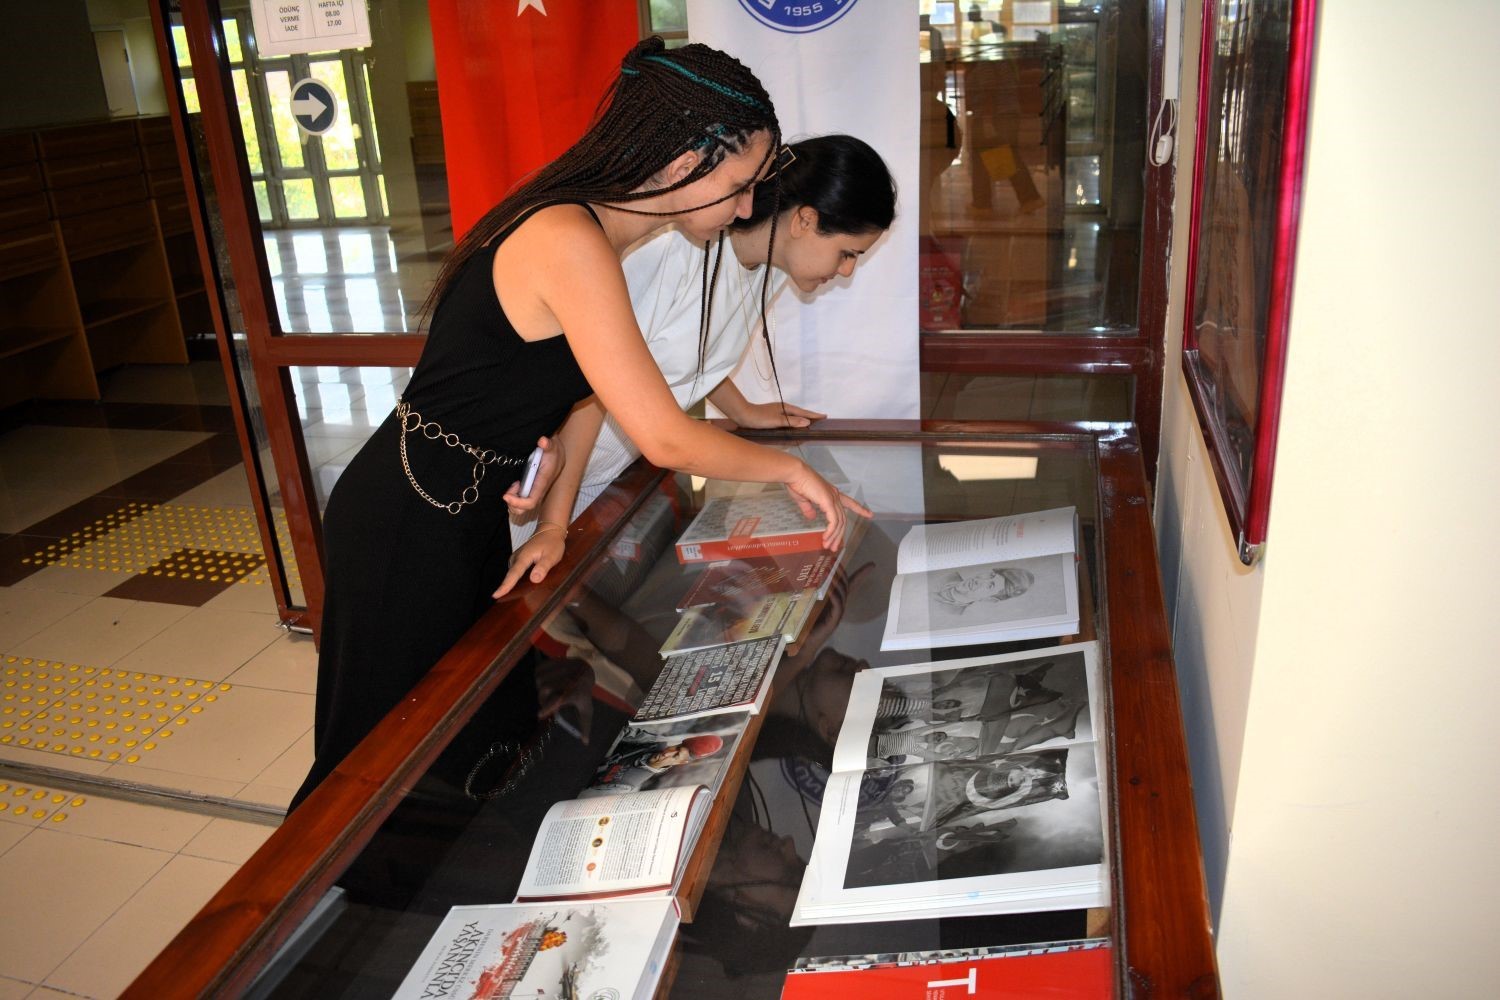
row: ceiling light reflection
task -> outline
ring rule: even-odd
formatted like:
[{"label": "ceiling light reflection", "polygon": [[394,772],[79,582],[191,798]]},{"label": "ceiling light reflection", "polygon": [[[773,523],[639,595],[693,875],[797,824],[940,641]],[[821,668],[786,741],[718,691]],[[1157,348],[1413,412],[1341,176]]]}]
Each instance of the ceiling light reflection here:
[{"label": "ceiling light reflection", "polygon": [[985,455],[968,453],[938,453],[938,466],[961,482],[989,480],[1035,479],[1038,461],[1036,456]]}]

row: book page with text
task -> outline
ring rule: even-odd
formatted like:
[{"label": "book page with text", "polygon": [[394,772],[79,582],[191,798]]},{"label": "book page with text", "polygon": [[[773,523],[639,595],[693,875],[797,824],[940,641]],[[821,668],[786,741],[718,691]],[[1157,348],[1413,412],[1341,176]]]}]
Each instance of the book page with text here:
[{"label": "book page with text", "polygon": [[1017,515],[914,526],[901,541],[898,548],[897,572],[901,574],[948,569],[982,562],[1025,558],[1074,551],[1076,508],[1068,507]]},{"label": "book page with text", "polygon": [[704,790],[697,785],[659,790],[584,798],[557,803],[549,811],[535,840],[515,901],[670,889],[695,799]]}]

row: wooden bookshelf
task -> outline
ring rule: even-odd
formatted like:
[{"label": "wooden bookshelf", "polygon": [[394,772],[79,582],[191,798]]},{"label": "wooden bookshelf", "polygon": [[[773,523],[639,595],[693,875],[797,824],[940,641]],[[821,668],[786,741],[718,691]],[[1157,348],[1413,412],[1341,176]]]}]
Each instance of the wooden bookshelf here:
[{"label": "wooden bookshelf", "polygon": [[185,336],[213,328],[187,204],[187,193],[167,118],[120,119],[0,135],[0,358],[6,362],[0,377],[0,408],[31,398],[99,398],[96,373],[126,363],[187,363]]},{"label": "wooden bookshelf", "polygon": [[36,396],[96,399],[99,395],[81,316],[56,222],[52,219],[35,138],[31,133],[0,135],[0,408]]}]

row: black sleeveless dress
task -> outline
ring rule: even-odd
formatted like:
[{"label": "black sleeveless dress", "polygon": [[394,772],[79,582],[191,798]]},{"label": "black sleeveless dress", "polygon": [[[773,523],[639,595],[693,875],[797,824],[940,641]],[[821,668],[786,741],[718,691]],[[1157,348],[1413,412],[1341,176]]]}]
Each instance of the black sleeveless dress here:
[{"label": "black sleeveless dress", "polygon": [[[488,466],[475,502],[452,514],[417,495],[400,459],[401,422],[394,411],[368,440],[335,484],[324,515],[325,587],[315,713],[314,764],[291,805],[299,804],[492,604],[491,595],[507,571],[511,548],[505,490],[519,478],[520,466],[503,462]],[[466,262],[435,310],[429,336],[403,398],[424,421],[436,423],[463,442],[523,461],[541,435],[553,435],[575,403],[592,392],[562,335],[533,343],[522,340],[500,307],[491,277],[495,250],[514,228],[542,206],[536,206]],[[409,463],[416,480],[431,497],[444,503],[458,500],[472,483],[473,458],[417,432],[406,435]]]}]

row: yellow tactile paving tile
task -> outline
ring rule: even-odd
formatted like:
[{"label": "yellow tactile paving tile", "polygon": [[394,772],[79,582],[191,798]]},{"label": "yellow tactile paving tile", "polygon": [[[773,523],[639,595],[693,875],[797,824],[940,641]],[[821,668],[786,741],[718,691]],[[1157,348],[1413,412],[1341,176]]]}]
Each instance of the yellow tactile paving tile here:
[{"label": "yellow tactile paving tile", "polygon": [[0,656],[0,748],[40,751],[107,763],[137,762],[233,688],[230,684],[208,680],[50,662],[28,657]]},{"label": "yellow tactile paving tile", "polygon": [[37,785],[0,780],[0,820],[24,824],[61,823],[66,821],[69,816],[87,803],[86,797]]},{"label": "yellow tactile paving tile", "polygon": [[[23,565],[60,566],[126,575],[147,574],[187,580],[264,585],[270,579],[263,565],[264,553],[253,511],[248,507],[201,506],[169,503],[156,504],[132,502],[22,559]],[[284,510],[273,511],[284,564],[292,580],[300,584],[286,539],[290,537]]]}]

